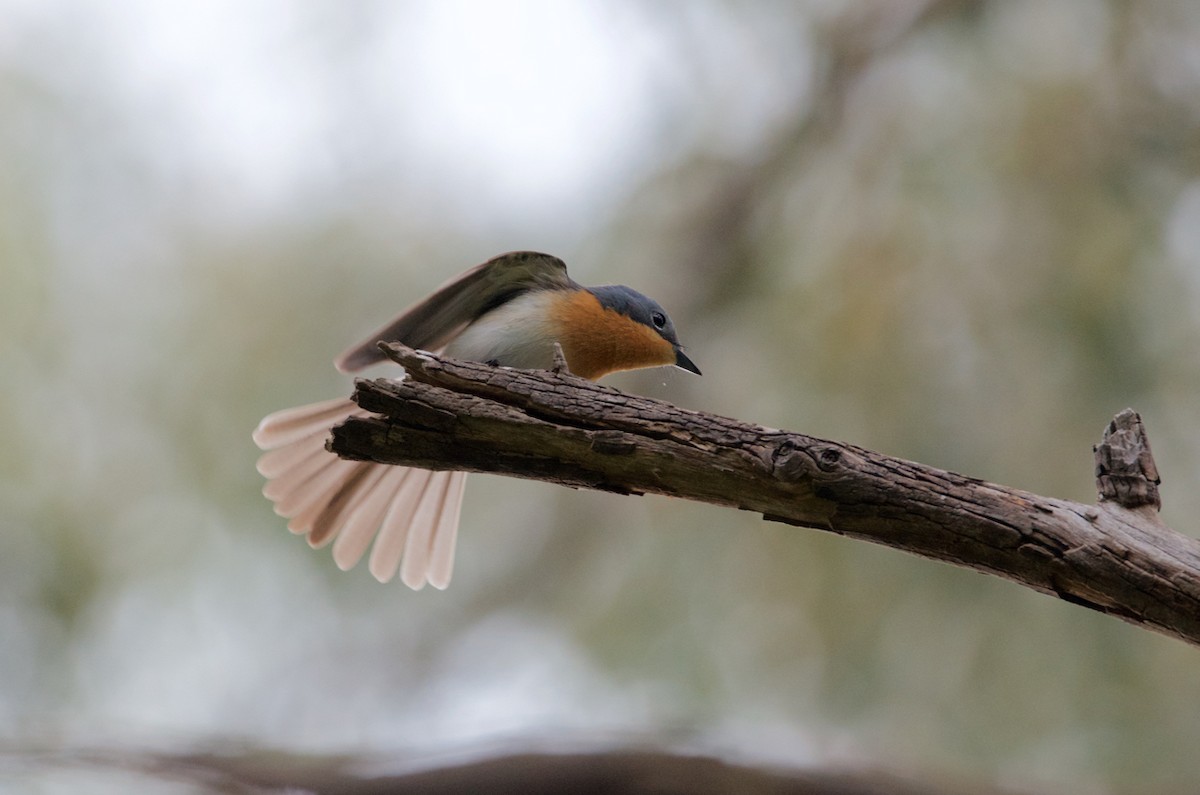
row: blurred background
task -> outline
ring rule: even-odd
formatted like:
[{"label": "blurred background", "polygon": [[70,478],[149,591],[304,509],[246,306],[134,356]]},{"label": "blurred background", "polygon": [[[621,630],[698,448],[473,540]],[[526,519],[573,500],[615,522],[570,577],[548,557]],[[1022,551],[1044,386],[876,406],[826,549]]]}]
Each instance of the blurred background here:
[{"label": "blurred background", "polygon": [[[477,475],[468,487],[454,584],[445,592],[378,585],[362,567],[346,574],[287,531],[260,492],[250,431],[268,411],[349,393],[331,358],[449,277],[504,250],[541,249],[562,256],[582,284],[629,283],[666,305],[704,378],[665,369],[609,379],[610,384],[695,408],[848,442],[1044,494],[1093,502],[1091,447],[1114,412],[1131,405],[1142,413],[1164,478],[1164,521],[1192,534],[1200,504],[1200,96],[1200,3],[1081,0],[908,0],[729,3],[573,2],[45,2],[0,0],[0,743],[0,785],[50,792],[130,784],[119,774],[24,763],[21,750],[259,748],[302,754],[364,754],[414,766],[506,749],[668,746],[754,764],[885,769],[922,778],[1061,793],[1182,792],[1200,776],[1200,651],[994,578],[742,513],[656,497],[626,498]],[[143,791],[192,791],[183,784],[137,780]]]}]

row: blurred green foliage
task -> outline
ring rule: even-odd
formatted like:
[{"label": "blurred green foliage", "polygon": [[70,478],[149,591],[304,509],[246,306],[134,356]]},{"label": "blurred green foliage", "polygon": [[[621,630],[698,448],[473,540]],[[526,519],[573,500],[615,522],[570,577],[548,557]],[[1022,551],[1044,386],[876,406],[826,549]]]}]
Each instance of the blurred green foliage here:
[{"label": "blurred green foliage", "polygon": [[[657,371],[619,376],[612,384],[705,410],[834,438],[1058,497],[1093,500],[1090,448],[1113,413],[1130,404],[1143,413],[1164,478],[1165,522],[1193,533],[1200,474],[1200,5],[1188,1],[920,2],[579,4],[583,29],[543,8],[522,12],[546,23],[498,52],[574,35],[580,41],[520,74],[542,76],[598,49],[594,97],[563,82],[479,126],[456,130],[437,110],[453,88],[469,107],[482,74],[506,65],[466,47],[445,62],[420,60],[433,5],[213,4],[153,11],[143,5],[15,4],[0,43],[0,490],[0,738],[8,741],[204,743],[215,737],[296,750],[438,752],[476,742],[653,739],[782,763],[870,765],[1064,792],[1178,792],[1200,778],[1200,687],[1196,650],[1003,582],[853,541],[660,498],[623,498],[477,476],[469,487],[455,584],[445,593],[410,593],[307,550],[261,500],[249,431],[265,412],[349,391],[328,363],[343,346],[459,271],[505,249],[544,248],[564,257],[582,283],[627,282],[663,301],[705,377]],[[565,136],[551,120],[583,109],[612,136]],[[549,147],[579,155],[579,178],[559,183]],[[493,163],[503,131],[530,160]]]}]

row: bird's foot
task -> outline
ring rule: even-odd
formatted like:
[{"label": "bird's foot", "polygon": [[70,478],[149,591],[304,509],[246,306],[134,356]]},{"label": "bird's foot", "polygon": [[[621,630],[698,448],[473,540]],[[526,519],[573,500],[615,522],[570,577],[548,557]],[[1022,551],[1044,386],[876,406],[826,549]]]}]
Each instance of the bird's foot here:
[{"label": "bird's foot", "polygon": [[571,374],[560,343],[556,342],[554,344],[553,365],[550,371],[556,374]]}]

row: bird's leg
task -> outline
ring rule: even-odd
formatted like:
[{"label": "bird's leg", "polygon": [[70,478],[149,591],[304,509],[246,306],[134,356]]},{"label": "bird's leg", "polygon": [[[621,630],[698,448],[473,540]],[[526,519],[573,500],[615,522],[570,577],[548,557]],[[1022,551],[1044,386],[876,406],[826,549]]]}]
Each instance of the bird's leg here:
[{"label": "bird's leg", "polygon": [[554,345],[553,365],[550,371],[556,374],[570,373],[568,365],[560,343],[556,341]]}]

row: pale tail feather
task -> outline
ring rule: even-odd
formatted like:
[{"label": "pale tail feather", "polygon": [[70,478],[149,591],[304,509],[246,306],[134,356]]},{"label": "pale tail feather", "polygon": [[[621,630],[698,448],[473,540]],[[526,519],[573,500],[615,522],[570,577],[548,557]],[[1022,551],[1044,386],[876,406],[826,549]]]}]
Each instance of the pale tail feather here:
[{"label": "pale tail feather", "polygon": [[426,485],[410,524],[400,572],[402,581],[415,590],[422,588],[426,584],[433,541],[447,494],[451,472],[434,472]]},{"label": "pale tail feather", "polygon": [[409,470],[405,468],[378,466],[380,478],[364,495],[352,514],[346,521],[334,542],[332,552],[335,563],[344,571],[353,568],[366,552],[382,523],[392,499]]},{"label": "pale tail feather", "polygon": [[318,547],[333,541],[333,556],[339,568],[348,569],[356,564],[375,537],[369,563],[370,572],[383,583],[392,578],[403,563],[402,581],[417,590],[427,582],[444,589],[450,579],[465,473],[429,471],[343,460],[324,449],[331,428],[353,415],[367,415],[349,400],[338,399],[276,412],[263,420],[253,434],[254,441],[267,452],[259,459],[258,470],[269,479],[262,492],[274,502],[276,513],[289,518],[288,529],[298,534],[307,534],[310,544]]},{"label": "pale tail feather", "polygon": [[321,547],[333,540],[355,510],[361,500],[365,498],[376,477],[378,466],[368,463],[360,463],[354,472],[344,480],[341,486],[328,502],[325,508],[316,519],[309,531],[308,542],[314,548]]},{"label": "pale tail feather", "polygon": [[304,462],[318,460],[319,448],[294,444],[289,446],[274,449],[262,455],[256,463],[256,468],[263,477],[270,479],[274,479],[287,472],[295,472]]},{"label": "pale tail feather", "polygon": [[394,576],[402,558],[410,526],[422,495],[433,472],[415,469],[407,472],[391,503],[383,521],[369,558],[369,570],[379,582],[387,582]]},{"label": "pale tail feather", "polygon": [[284,452],[292,453],[293,461],[288,468],[275,471],[261,473],[268,479],[262,490],[263,495],[274,502],[295,491],[316,474],[329,466],[330,462],[327,451],[321,446],[313,446],[312,449],[299,451],[295,449],[303,446],[296,444],[291,447],[278,449],[263,456]]},{"label": "pale tail feather", "polygon": [[434,534],[431,556],[427,569],[427,577],[430,584],[439,589],[445,589],[449,584],[452,572],[457,534],[467,473],[463,472],[450,472],[448,484],[437,529]]},{"label": "pale tail feather", "polygon": [[264,450],[272,450],[293,443],[321,430],[327,430],[352,414],[361,413],[353,402],[346,398],[340,398],[274,412],[263,419],[253,433],[252,437],[257,446]]},{"label": "pale tail feather", "polygon": [[275,510],[279,515],[290,518],[289,529],[296,533],[306,532],[320,512],[340,487],[343,480],[351,474],[358,466],[356,462],[342,460],[327,452],[328,460],[314,474],[297,485],[294,489],[278,498],[275,504]]}]

